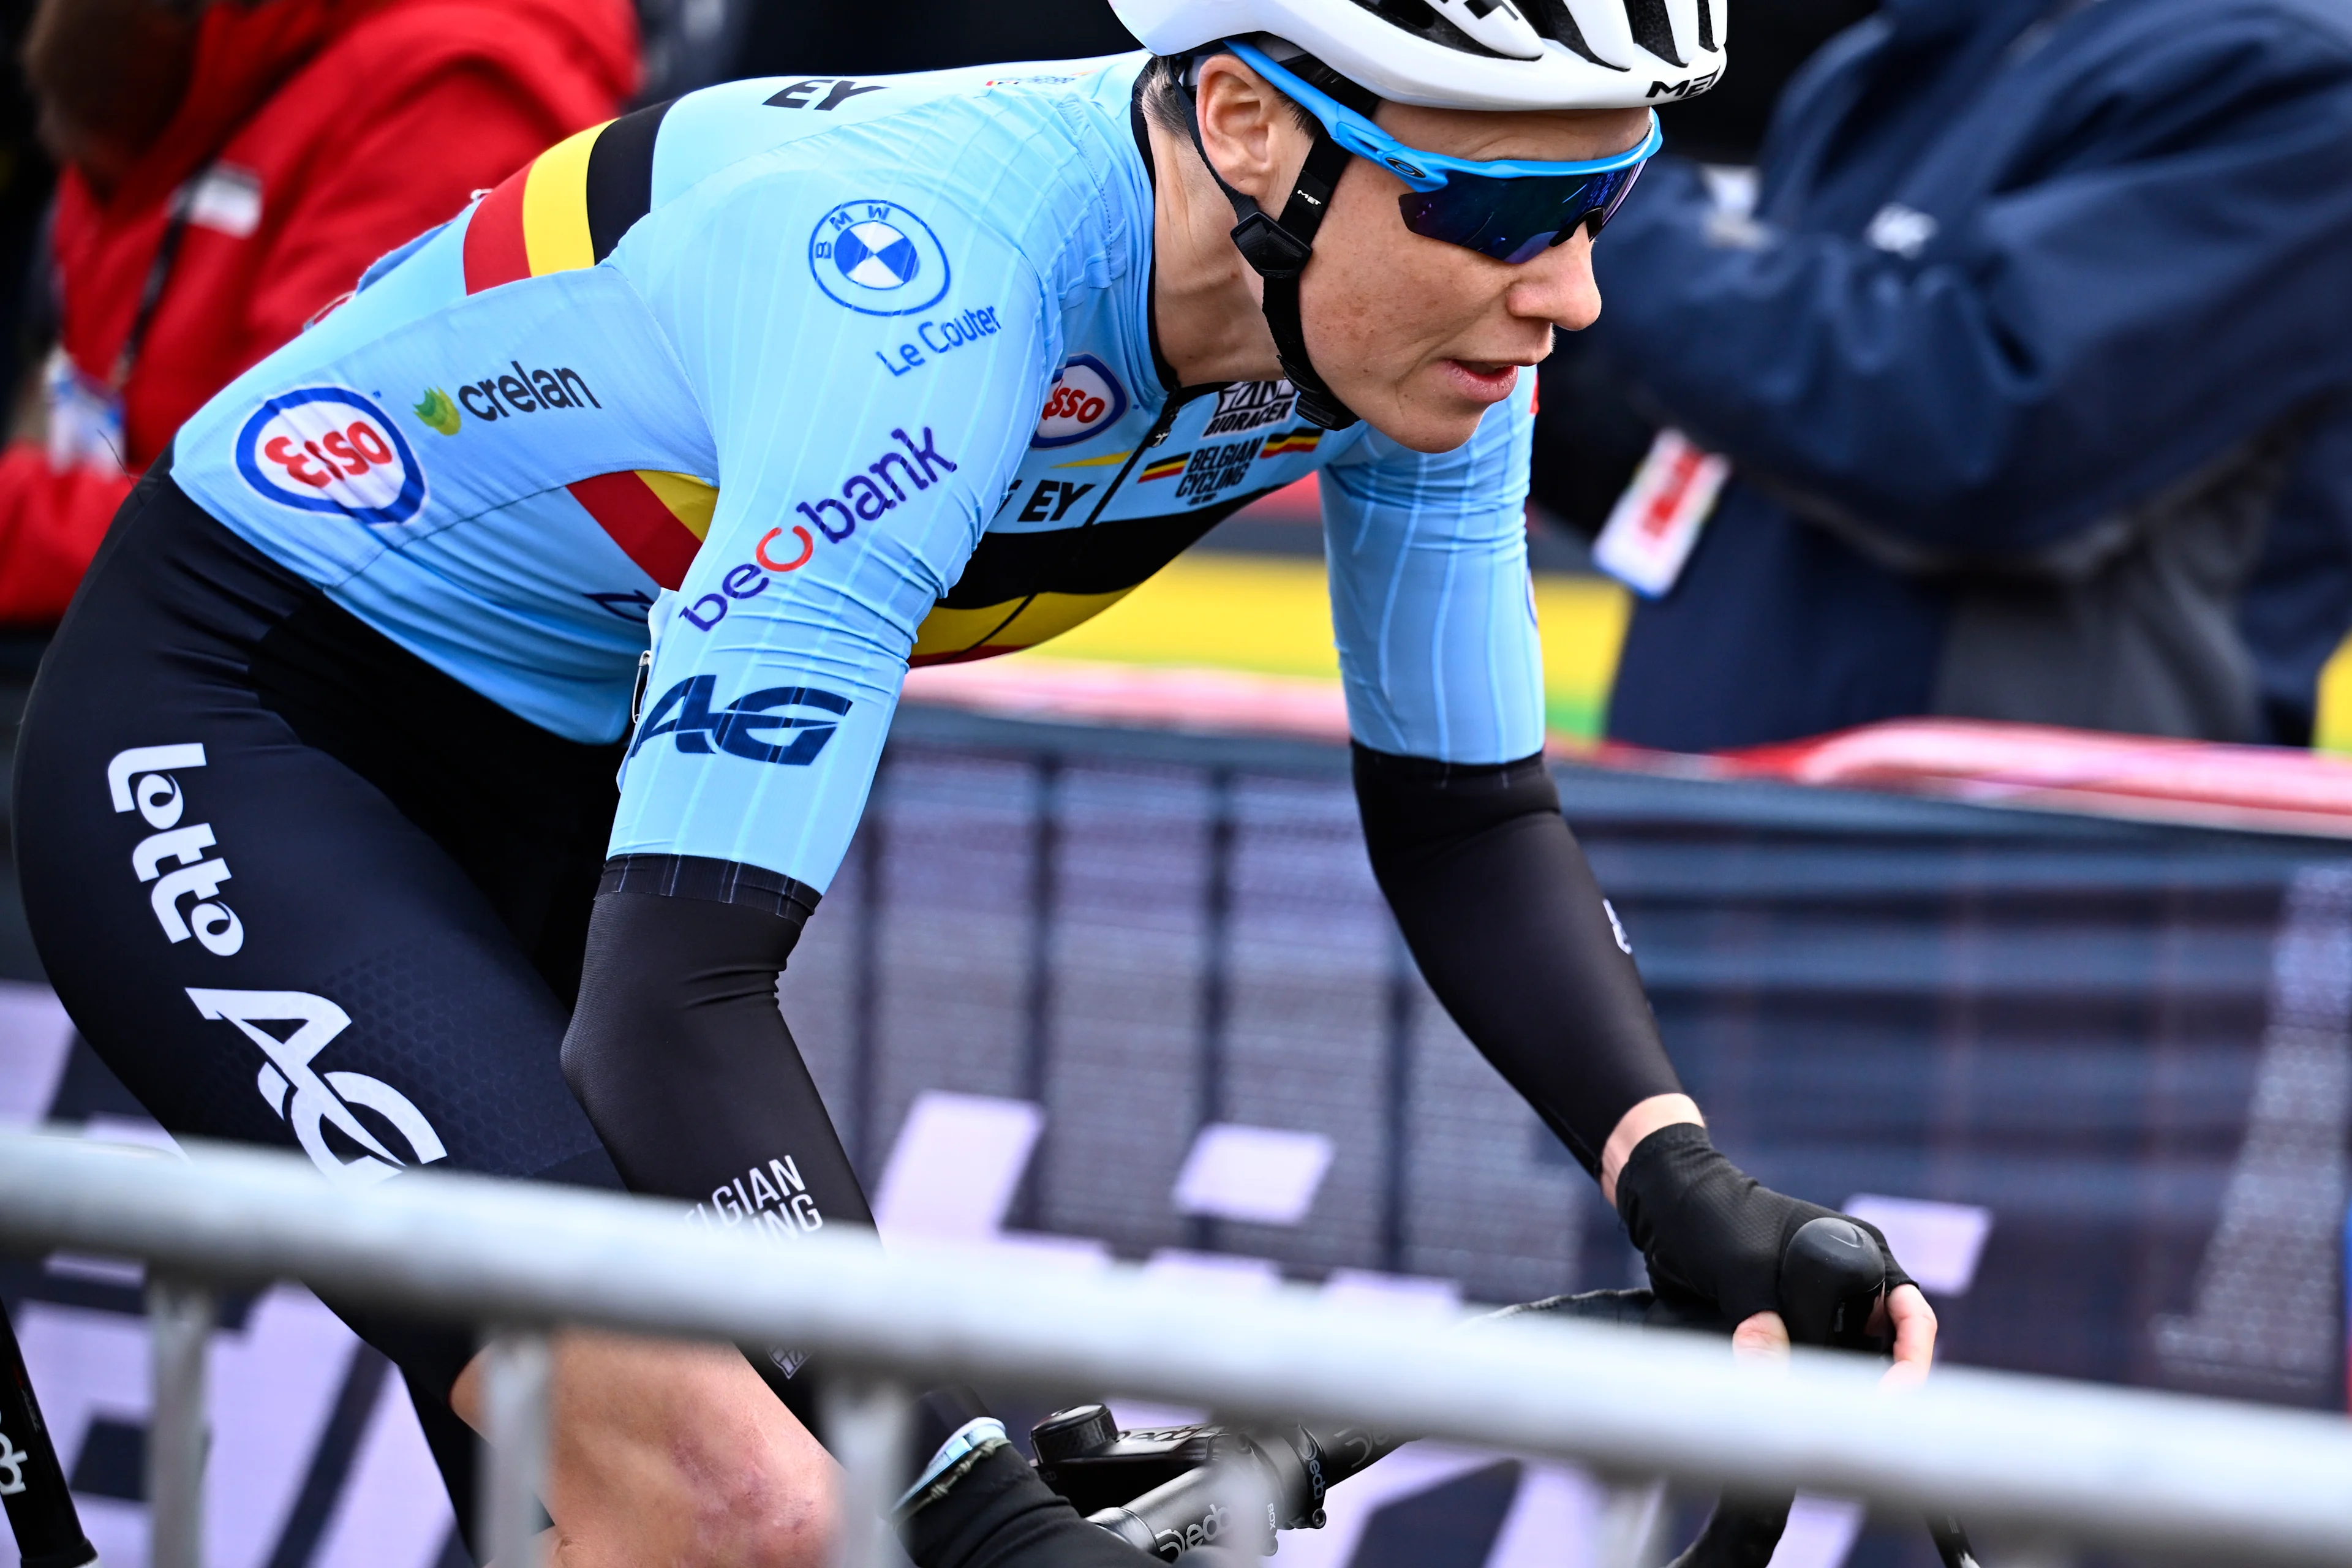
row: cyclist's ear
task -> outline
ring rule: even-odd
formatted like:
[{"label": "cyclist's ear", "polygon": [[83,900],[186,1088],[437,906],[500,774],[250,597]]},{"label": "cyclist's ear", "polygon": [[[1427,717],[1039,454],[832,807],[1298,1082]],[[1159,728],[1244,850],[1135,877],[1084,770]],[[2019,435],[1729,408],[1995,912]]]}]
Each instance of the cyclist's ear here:
[{"label": "cyclist's ear", "polygon": [[1213,55],[1202,62],[1195,95],[1202,149],[1226,184],[1266,206],[1281,206],[1308,143],[1282,96],[1232,55]]}]

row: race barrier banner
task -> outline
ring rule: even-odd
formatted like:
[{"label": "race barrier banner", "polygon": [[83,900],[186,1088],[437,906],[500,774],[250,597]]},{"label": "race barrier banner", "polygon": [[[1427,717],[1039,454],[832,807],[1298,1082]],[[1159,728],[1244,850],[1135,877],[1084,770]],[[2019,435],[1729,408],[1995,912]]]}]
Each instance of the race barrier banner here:
[{"label": "race barrier banner", "polygon": [[[2327,1408],[2344,1406],[2346,1143],[2352,1089],[2352,844],[1788,784],[1562,765],[1562,799],[1633,944],[1675,1058],[1730,1154],[1766,1183],[1875,1220],[1937,1302],[1951,1361]],[[1254,1290],[1284,1278],[1431,1310],[1633,1282],[1637,1262],[1582,1170],[1468,1047],[1420,982],[1370,879],[1341,746],[1026,723],[917,707],[904,712],[856,847],[791,963],[781,1001],[890,1233],[982,1240],[1067,1270],[1126,1258],[1220,1290]],[[462,1561],[399,1382],[303,1291],[282,1288],[233,1307],[217,1336],[211,1560],[221,1568],[431,1567]],[[95,1539],[117,1568],[144,1560],[140,1484],[146,1374],[137,1271],[100,1258],[12,1261],[0,1277]],[[1412,1447],[1335,1494],[1331,1529],[1286,1538],[1281,1560],[1349,1568],[1535,1568],[1590,1528],[1598,1493],[1578,1472],[1496,1455]],[[96,1137],[156,1137],[37,984],[0,994],[0,1121],[78,1122]],[[1908,1568],[1933,1561],[1915,1521],[1872,1521],[1836,1500],[1805,1500],[1778,1561],[1786,1568]]]}]

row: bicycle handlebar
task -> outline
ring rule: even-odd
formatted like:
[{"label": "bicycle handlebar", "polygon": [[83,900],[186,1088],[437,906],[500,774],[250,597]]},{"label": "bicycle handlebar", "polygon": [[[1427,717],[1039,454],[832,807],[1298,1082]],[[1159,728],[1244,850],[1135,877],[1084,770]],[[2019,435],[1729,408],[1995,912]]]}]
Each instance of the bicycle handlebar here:
[{"label": "bicycle handlebar", "polygon": [[[1322,1526],[1324,1493],[1409,1440],[1361,1428],[1236,1428],[1211,1426],[1120,1432],[1107,1408],[1097,1404],[1055,1414],[1033,1432],[1039,1475],[1093,1522],[1138,1548],[1171,1563],[1195,1548],[1219,1543],[1271,1556],[1278,1530]],[[1823,1217],[1802,1226],[1783,1256],[1780,1282],[1784,1318],[1797,1344],[1885,1353],[1886,1344],[1871,1321],[1885,1296],[1885,1258],[1870,1234],[1842,1218]],[[1784,1528],[1791,1500],[1726,1500],[1719,1503],[1700,1538],[1668,1568],[1765,1568]],[[1643,1327],[1730,1331],[1719,1314],[1642,1289],[1589,1291],[1503,1309],[1482,1321],[1540,1314]],[[1937,1515],[1927,1524],[1947,1568],[1975,1568],[1975,1560],[1958,1521]]]}]

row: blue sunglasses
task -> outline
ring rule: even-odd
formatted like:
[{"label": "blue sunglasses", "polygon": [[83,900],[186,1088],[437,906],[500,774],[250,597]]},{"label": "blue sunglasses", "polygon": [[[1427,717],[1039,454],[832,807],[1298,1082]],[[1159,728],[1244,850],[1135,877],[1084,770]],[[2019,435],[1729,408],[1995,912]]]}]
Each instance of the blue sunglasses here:
[{"label": "blue sunglasses", "polygon": [[1399,202],[1406,228],[1413,234],[1463,247],[1515,266],[1531,259],[1585,225],[1597,236],[1634,184],[1643,165],[1663,146],[1663,133],[1654,110],[1647,137],[1633,150],[1594,161],[1561,163],[1465,160],[1411,148],[1396,141],[1369,118],[1340,103],[1278,64],[1252,44],[1229,39],[1223,47],[1318,120],[1332,138],[1349,153],[1385,168],[1409,187]]}]

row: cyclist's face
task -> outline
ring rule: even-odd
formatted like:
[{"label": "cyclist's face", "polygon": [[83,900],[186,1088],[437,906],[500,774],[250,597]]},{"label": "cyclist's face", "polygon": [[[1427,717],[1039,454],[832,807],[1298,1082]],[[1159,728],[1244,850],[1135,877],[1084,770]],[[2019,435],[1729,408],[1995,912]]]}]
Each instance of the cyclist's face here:
[{"label": "cyclist's face", "polygon": [[[1449,451],[1468,440],[1486,409],[1510,396],[1521,378],[1551,350],[1553,328],[1579,331],[1597,318],[1601,305],[1590,264],[1591,240],[1583,231],[1522,265],[1511,266],[1462,247],[1413,235],[1404,227],[1397,200],[1406,189],[1391,174],[1361,159],[1350,159],[1315,243],[1315,256],[1302,280],[1301,310],[1310,356],[1335,393],[1376,428],[1413,450]],[[1649,131],[1646,112],[1638,110],[1513,113],[1467,112],[1384,103],[1376,116],[1382,127],[1409,146],[1469,159],[1564,162],[1603,157],[1637,145]]]}]

